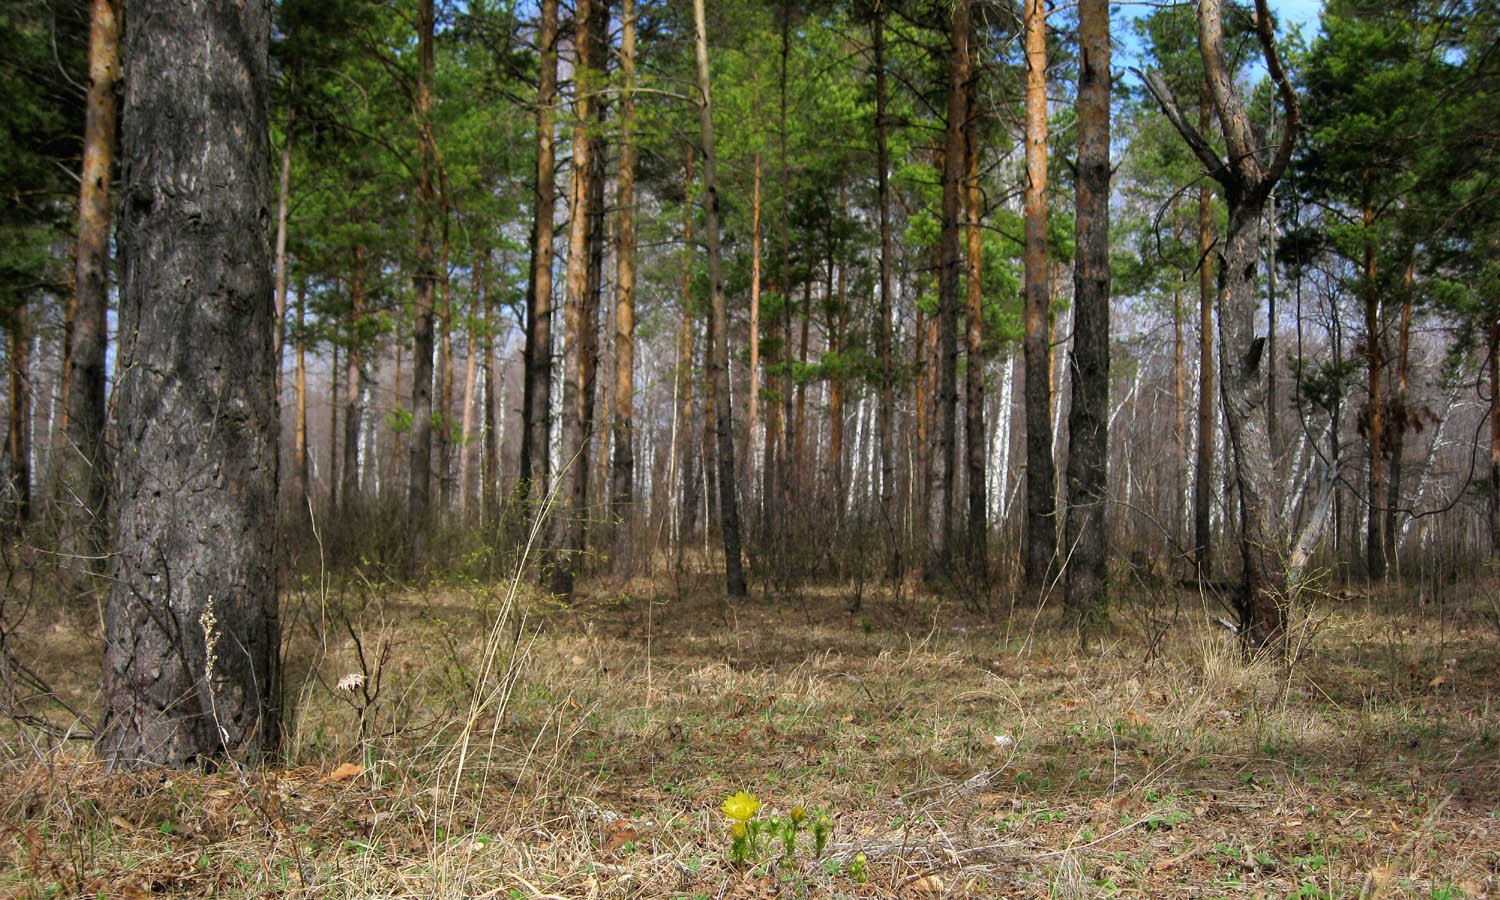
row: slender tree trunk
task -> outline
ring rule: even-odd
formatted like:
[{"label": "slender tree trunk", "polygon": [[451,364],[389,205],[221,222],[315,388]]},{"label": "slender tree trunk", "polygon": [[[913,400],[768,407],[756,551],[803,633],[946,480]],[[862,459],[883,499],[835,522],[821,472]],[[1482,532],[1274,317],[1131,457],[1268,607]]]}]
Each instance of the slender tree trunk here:
[{"label": "slender tree trunk", "polygon": [[1093,630],[1108,621],[1106,505],[1109,440],[1108,416],[1110,308],[1109,214],[1110,172],[1110,18],[1107,0],[1079,0],[1080,69],[1077,100],[1079,132],[1076,201],[1076,251],[1074,269],[1074,345],[1070,356],[1071,390],[1065,533],[1067,561],[1065,592],[1066,618],[1082,630]]},{"label": "slender tree trunk", "polygon": [[296,494],[294,498],[297,514],[307,507],[308,495],[310,487],[310,468],[307,420],[307,388],[305,300],[306,288],[305,282],[299,284],[297,295],[297,327],[295,335],[296,372],[295,425],[295,474]]},{"label": "slender tree trunk", "polygon": [[942,176],[941,240],[939,270],[938,351],[936,377],[937,454],[928,496],[928,581],[944,579],[951,575],[953,515],[956,483],[957,367],[957,324],[962,261],[959,236],[962,204],[962,182],[965,169],[964,128],[968,115],[966,100],[969,75],[969,0],[954,0],[949,40],[949,75]]},{"label": "slender tree trunk", "polygon": [[966,354],[966,454],[968,485],[968,553],[971,570],[982,577],[987,574],[987,432],[984,424],[985,364],[983,341],[982,201],[979,179],[979,155],[977,89],[978,79],[971,76],[967,88],[969,114],[965,129],[966,173],[966,297],[967,305]]},{"label": "slender tree trunk", "polygon": [[1394,383],[1392,388],[1391,407],[1397,419],[1389,423],[1390,468],[1383,534],[1385,542],[1384,556],[1389,564],[1399,566],[1397,554],[1399,543],[1398,510],[1402,509],[1402,459],[1405,447],[1405,433],[1411,425],[1407,408],[1410,352],[1410,334],[1412,315],[1412,267],[1409,262],[1405,272],[1400,307],[1400,321]]},{"label": "slender tree trunk", "polygon": [[1276,203],[1274,195],[1267,202],[1266,243],[1267,294],[1267,427],[1273,461],[1280,461],[1283,454],[1283,443],[1278,416],[1279,408],[1277,377],[1277,366],[1278,268],[1276,260],[1276,252],[1278,229]]},{"label": "slender tree trunk", "polygon": [[348,328],[349,345],[346,354],[346,399],[344,419],[344,439],[342,473],[341,506],[346,512],[354,508],[359,494],[359,473],[358,446],[362,419],[361,398],[363,386],[362,362],[363,358],[363,343],[360,333],[364,315],[365,297],[364,272],[366,249],[359,245],[354,252],[354,267]]},{"label": "slender tree trunk", "polygon": [[1174,488],[1171,495],[1172,512],[1171,519],[1174,540],[1181,541],[1183,534],[1186,456],[1187,452],[1186,411],[1186,380],[1184,332],[1184,313],[1181,288],[1176,288],[1173,293],[1173,357],[1175,465]]},{"label": "slender tree trunk", "polygon": [[555,190],[554,120],[557,89],[557,58],[558,14],[557,0],[541,0],[537,41],[541,60],[537,101],[537,150],[534,221],[528,287],[522,438],[519,468],[520,494],[540,503],[546,495],[550,466],[552,358],[552,280]]},{"label": "slender tree trunk", "polygon": [[700,127],[704,157],[703,173],[705,210],[705,234],[707,242],[711,310],[715,339],[710,349],[709,384],[716,398],[718,443],[720,513],[725,559],[726,591],[730,597],[745,597],[747,592],[742,569],[736,490],[735,462],[728,378],[728,330],[721,269],[717,180],[704,0],[694,0],[698,89],[700,93]]},{"label": "slender tree trunk", "polygon": [[[1193,510],[1194,532],[1194,563],[1199,583],[1211,581],[1213,568],[1211,520],[1213,462],[1216,425],[1213,303],[1215,294],[1212,250],[1215,243],[1211,188],[1205,182],[1198,190],[1197,225],[1199,316],[1199,386]],[[1198,129],[1205,134],[1211,125],[1211,106],[1205,84],[1204,98],[1199,108]]]},{"label": "slender tree trunk", "polygon": [[1487,355],[1490,390],[1490,443],[1489,452],[1490,534],[1493,551],[1500,553],[1500,310],[1492,310],[1488,335]]},{"label": "slender tree trunk", "polygon": [[889,173],[890,163],[887,129],[887,77],[885,60],[884,5],[877,3],[874,10],[873,33],[875,64],[877,167],[880,243],[880,314],[877,349],[881,364],[879,391],[878,429],[881,482],[881,506],[887,545],[889,575],[899,575],[901,568],[895,513],[896,481],[894,455],[894,353],[892,326],[892,268],[894,253],[891,234]]},{"label": "slender tree trunk", "polygon": [[412,431],[408,491],[407,548],[411,566],[419,566],[426,552],[425,538],[430,521],[433,433],[433,400],[432,396],[434,325],[434,300],[439,274],[436,270],[433,242],[434,217],[437,211],[438,199],[434,175],[435,151],[430,121],[433,105],[435,0],[420,0],[418,31],[418,84],[415,110],[419,128],[418,214],[419,226],[416,265],[413,281],[416,304],[414,330],[412,401]]},{"label": "slender tree trunk", "polygon": [[19,522],[29,521],[31,514],[31,415],[30,344],[27,303],[23,300],[11,313],[12,321],[9,328],[9,408],[5,470],[9,479],[5,499],[9,516]]},{"label": "slender tree trunk", "polygon": [[1051,449],[1052,433],[1049,373],[1049,303],[1047,245],[1047,187],[1048,126],[1046,88],[1046,12],[1043,0],[1025,0],[1025,50],[1027,62],[1026,101],[1026,154],[1028,181],[1025,197],[1024,324],[1026,443],[1026,530],[1025,579],[1028,586],[1039,587],[1047,581],[1056,557],[1055,470]]},{"label": "slender tree trunk", "polygon": [[611,490],[613,518],[617,524],[615,554],[616,572],[631,564],[627,554],[634,520],[634,445],[635,267],[634,181],[635,167],[634,127],[635,123],[635,62],[636,24],[635,0],[623,0],[621,14],[622,25],[620,54],[623,89],[620,116],[620,154],[617,193],[616,295],[614,347],[615,357],[614,386],[615,406],[614,429],[614,453]]},{"label": "slender tree trunk", "polygon": [[[489,292],[486,277],[490,253],[476,250],[474,264],[477,304],[483,312],[485,324],[483,335],[484,377],[483,426],[484,431],[481,471],[481,517],[486,525],[497,521],[499,512],[499,487],[500,473],[499,436],[500,419],[503,409],[497,395],[502,389],[502,374],[498,366],[496,340],[501,324],[493,291]],[[506,262],[502,255],[502,264]]]},{"label": "slender tree trunk", "polygon": [[[451,247],[447,224],[447,212],[445,204],[441,234],[441,246],[439,260],[440,298],[436,320],[438,364],[436,373],[437,381],[437,399],[434,419],[436,444],[435,450],[440,513],[446,516],[454,507],[454,497],[452,424],[454,385],[454,371],[452,341],[453,306],[451,293],[450,262]],[[442,193],[446,205],[446,189]]]},{"label": "slender tree trunk", "polygon": [[131,60],[123,114],[121,183],[128,186],[120,224],[121,277],[117,412],[122,433],[114,475],[117,520],[105,620],[103,715],[98,738],[101,755],[114,766],[189,765],[219,754],[273,753],[280,745],[279,627],[275,557],[278,425],[275,379],[272,260],[265,219],[271,205],[267,102],[269,4],[213,4],[199,1],[165,5],[128,18],[122,55]]},{"label": "slender tree trunk", "polygon": [[[458,490],[458,505],[461,510],[467,510],[470,500],[474,495],[470,474],[472,470],[474,414],[474,394],[479,353],[476,351],[474,330],[481,318],[483,306],[483,297],[479,282],[480,267],[476,263],[473,280],[474,295],[471,299],[471,310],[469,332],[466,344],[466,358],[460,434]],[[476,258],[480,255],[476,249]]]},{"label": "slender tree trunk", "polygon": [[[694,356],[693,277],[694,236],[693,231],[693,206],[689,197],[684,199],[683,210],[682,278],[681,285],[681,316],[678,335],[677,376],[681,389],[678,397],[681,441],[678,450],[681,461],[681,496],[679,514],[677,555],[680,563],[682,551],[695,533],[698,499],[698,486],[692,430],[694,422],[693,360]],[[684,185],[691,185],[695,182],[694,167],[695,153],[690,143],[685,149],[684,166]]]},{"label": "slender tree trunk", "polygon": [[117,116],[114,88],[119,58],[119,21],[113,0],[93,0],[91,9],[90,64],[78,215],[78,231],[72,328],[68,330],[65,413],[67,441],[64,468],[67,508],[74,523],[65,532],[64,550],[86,558],[88,569],[102,570],[109,534],[106,510],[109,482],[109,463],[106,453],[106,365],[111,177]]},{"label": "slender tree trunk", "polygon": [[328,434],[329,438],[328,453],[327,483],[329,491],[328,512],[336,512],[340,510],[339,496],[342,487],[338,451],[338,416],[340,401],[340,363],[341,347],[336,341],[331,346],[330,377],[330,387],[327,395],[328,403]]},{"label": "slender tree trunk", "polygon": [[[793,453],[792,475],[797,492],[805,491],[808,485],[806,396],[807,390],[807,379],[797,379],[795,390],[795,404],[794,431],[791,449]],[[811,307],[814,276],[810,271],[808,279],[804,282],[799,329],[798,354],[798,365],[801,371],[806,372],[809,356]]]},{"label": "slender tree trunk", "polygon": [[1367,199],[1363,209],[1363,222],[1365,230],[1363,268],[1364,282],[1362,287],[1365,331],[1364,348],[1368,391],[1367,402],[1361,423],[1368,439],[1366,573],[1370,579],[1383,579],[1386,569],[1384,529],[1385,516],[1381,506],[1384,499],[1384,395],[1383,372],[1385,363],[1380,323],[1380,302],[1374,241],[1370,233],[1374,223],[1374,209]]},{"label": "slender tree trunk", "polygon": [[[749,324],[748,398],[746,460],[747,482],[754,491],[756,458],[761,442],[759,398],[761,385],[760,364],[760,313],[762,265],[761,251],[762,245],[761,225],[763,169],[761,155],[758,148],[752,157],[753,176],[751,210],[752,219],[751,234],[751,270]],[[757,81],[753,117],[759,122],[759,93]]]},{"label": "slender tree trunk", "polygon": [[288,285],[287,258],[287,244],[289,228],[291,177],[291,167],[294,138],[293,127],[295,123],[293,113],[289,111],[280,160],[276,242],[275,247],[275,297],[274,301],[276,317],[274,351],[277,361],[278,385],[280,379]]}]

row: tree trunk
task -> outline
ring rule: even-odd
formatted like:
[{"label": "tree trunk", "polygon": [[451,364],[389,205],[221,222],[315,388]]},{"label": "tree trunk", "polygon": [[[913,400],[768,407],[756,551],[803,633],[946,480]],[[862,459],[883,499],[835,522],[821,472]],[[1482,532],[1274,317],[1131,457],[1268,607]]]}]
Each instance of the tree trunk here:
[{"label": "tree trunk", "polygon": [[958,293],[962,273],[959,236],[962,201],[962,182],[965,170],[964,128],[967,117],[966,89],[969,78],[970,17],[968,0],[955,0],[949,37],[949,73],[942,175],[941,235],[939,268],[938,349],[936,377],[937,453],[928,499],[928,581],[946,579],[952,572],[952,517],[956,486],[957,360]]},{"label": "tree trunk", "polygon": [[1391,406],[1396,420],[1389,423],[1391,432],[1389,436],[1390,466],[1383,535],[1385,542],[1384,556],[1388,563],[1400,567],[1397,552],[1399,544],[1398,510],[1402,509],[1402,458],[1404,454],[1406,431],[1417,423],[1411,421],[1407,405],[1410,355],[1410,333],[1412,317],[1412,268],[1409,263],[1406,269],[1401,297],[1398,343],[1394,382],[1392,388]]},{"label": "tree trunk", "polygon": [[340,388],[340,357],[341,345],[335,340],[331,345],[330,384],[327,396],[328,402],[328,432],[329,439],[326,478],[329,490],[328,507],[329,512],[340,511],[339,496],[342,487],[338,452]]},{"label": "tree trunk", "polygon": [[616,294],[614,348],[615,355],[614,388],[615,406],[614,429],[614,452],[611,489],[612,513],[617,529],[614,559],[617,573],[629,565],[627,550],[634,520],[634,429],[635,279],[634,171],[635,167],[634,127],[635,123],[635,0],[623,0],[621,12],[622,25],[620,54],[623,88],[620,117],[620,154],[617,190]]},{"label": "tree trunk", "polygon": [[85,558],[88,569],[102,571],[109,533],[105,510],[109,484],[109,463],[106,453],[106,358],[112,163],[117,121],[114,87],[119,60],[119,24],[113,0],[92,0],[89,67],[90,71],[78,213],[78,231],[72,328],[69,332],[65,413],[67,442],[64,460],[65,506],[73,522],[64,532],[64,551]]},{"label": "tree trunk", "polygon": [[555,595],[571,596],[583,547],[583,522],[588,470],[588,457],[585,409],[586,369],[589,293],[590,241],[591,217],[589,209],[590,154],[596,148],[588,133],[594,114],[589,72],[597,64],[593,58],[596,0],[580,0],[575,17],[574,126],[568,250],[564,308],[564,369],[562,423],[563,481],[565,506],[554,519],[556,537],[552,545],[561,553],[553,562],[547,585]]},{"label": "tree trunk", "polygon": [[307,505],[310,482],[310,474],[307,420],[307,386],[305,304],[306,285],[304,276],[303,283],[299,283],[297,298],[297,327],[295,335],[296,370],[295,429],[295,474],[296,494],[294,498],[296,515],[300,515]]},{"label": "tree trunk", "polygon": [[1365,334],[1364,343],[1368,394],[1362,422],[1368,441],[1366,565],[1366,574],[1371,579],[1383,579],[1386,568],[1384,530],[1385,515],[1381,507],[1384,497],[1384,395],[1383,372],[1385,363],[1380,323],[1380,302],[1374,241],[1370,233],[1374,223],[1374,211],[1368,199],[1363,207],[1363,223],[1365,228],[1363,270],[1364,282],[1362,286]]},{"label": "tree trunk", "polygon": [[4,500],[8,516],[19,522],[29,521],[31,514],[31,419],[30,342],[27,305],[24,300],[11,313],[12,321],[9,328],[9,402],[5,473],[8,479]]},{"label": "tree trunk", "polygon": [[[1213,563],[1211,526],[1212,478],[1216,424],[1213,303],[1215,299],[1212,250],[1215,242],[1211,190],[1205,181],[1198,190],[1197,250],[1199,301],[1199,386],[1193,510],[1194,532],[1194,563],[1197,577],[1201,584],[1212,580]],[[1198,124],[1201,133],[1206,133],[1211,124],[1211,106],[1205,84],[1204,98],[1200,105]]]},{"label": "tree trunk", "polygon": [[[481,320],[484,299],[479,283],[480,266],[476,265],[473,271],[473,293],[466,346],[465,372],[460,433],[458,491],[458,505],[460,510],[467,510],[471,498],[474,494],[470,476],[474,448],[472,438],[474,424],[474,396],[478,358],[475,343],[475,330]],[[476,250],[476,258],[481,254]]]},{"label": "tree trunk", "polygon": [[[497,395],[502,389],[502,374],[499,368],[495,344],[500,325],[494,293],[487,289],[486,275],[489,253],[476,250],[474,268],[478,305],[484,316],[483,348],[484,362],[483,445],[481,472],[481,519],[487,526],[498,520],[500,467],[499,444],[500,417],[504,412]],[[502,255],[502,265],[508,261]]]},{"label": "tree trunk", "polygon": [[984,423],[985,365],[983,341],[982,226],[982,201],[979,180],[979,152],[977,90],[978,78],[970,78],[967,88],[968,119],[965,130],[966,174],[966,295],[967,305],[966,354],[966,454],[968,485],[968,551],[970,569],[982,578],[987,574],[987,434]]},{"label": "tree trunk", "polygon": [[[695,532],[698,501],[698,486],[693,437],[694,411],[693,406],[694,390],[693,365],[695,328],[692,309],[693,259],[694,251],[693,222],[693,208],[690,198],[685,196],[683,207],[681,307],[677,355],[677,379],[681,389],[679,396],[680,443],[678,451],[681,462],[679,469],[681,474],[677,553],[679,561],[686,544]],[[694,150],[690,144],[685,148],[684,169],[684,186],[694,183]]]},{"label": "tree trunk", "polygon": [[887,129],[887,77],[885,61],[884,5],[877,3],[874,9],[873,41],[874,45],[876,105],[877,172],[880,242],[880,314],[877,349],[881,364],[879,391],[878,429],[881,482],[881,505],[889,562],[887,569],[892,576],[900,573],[899,544],[895,522],[896,483],[894,456],[894,352],[892,329],[892,267],[894,252],[891,235],[889,174],[890,162]]},{"label": "tree trunk", "polygon": [[1110,59],[1109,10],[1107,0],[1081,0],[1079,9],[1080,63],[1077,105],[1079,136],[1076,200],[1076,252],[1074,268],[1074,344],[1070,357],[1071,395],[1068,424],[1067,509],[1065,524],[1066,567],[1065,598],[1066,618],[1081,630],[1093,630],[1107,622],[1108,543],[1106,531],[1110,310],[1109,212],[1110,174]]},{"label": "tree trunk", "polygon": [[705,211],[705,232],[708,248],[709,289],[715,341],[710,348],[709,383],[717,404],[717,434],[719,473],[720,520],[725,558],[726,591],[730,597],[745,597],[747,592],[742,569],[736,490],[734,445],[728,379],[728,330],[720,260],[719,206],[706,29],[703,0],[694,0],[698,89],[700,93],[700,129],[704,155],[703,176]]},{"label": "tree trunk", "polygon": [[348,326],[349,345],[346,352],[346,398],[344,420],[344,440],[342,469],[341,508],[348,512],[356,507],[359,496],[359,469],[358,446],[362,419],[361,398],[363,386],[363,374],[362,369],[363,351],[361,332],[365,301],[364,271],[366,251],[363,245],[355,248],[353,264],[354,268]]},{"label": "tree trunk", "polygon": [[1492,548],[1496,553],[1500,553],[1500,311],[1492,311],[1488,333],[1487,357],[1491,400],[1489,414],[1490,421],[1489,474],[1490,533]]},{"label": "tree trunk", "polygon": [[[753,493],[754,488],[756,459],[761,441],[759,399],[761,381],[760,368],[760,312],[762,265],[762,244],[761,223],[763,166],[758,148],[753,156],[752,214],[751,239],[751,270],[749,324],[748,403],[746,457],[747,480]],[[759,123],[759,86],[757,80],[753,118]]]},{"label": "tree trunk", "polygon": [[1300,129],[1300,110],[1276,51],[1267,0],[1256,0],[1256,30],[1266,64],[1286,115],[1285,130],[1273,160],[1266,166],[1257,154],[1248,116],[1223,57],[1222,9],[1219,0],[1199,0],[1199,48],[1227,154],[1223,158],[1183,116],[1169,88],[1156,72],[1147,73],[1146,84],[1172,123],[1222,188],[1229,209],[1228,226],[1220,256],[1219,281],[1220,374],[1234,485],[1239,501],[1239,541],[1242,560],[1242,580],[1237,605],[1243,646],[1248,651],[1285,641],[1288,576],[1283,563],[1290,557],[1290,536],[1273,501],[1275,482],[1265,417],[1266,381],[1261,368],[1266,338],[1256,335],[1257,291],[1256,277],[1265,207],[1270,194],[1288,164]]},{"label": "tree trunk", "polygon": [[552,355],[552,279],[555,193],[554,112],[557,90],[557,57],[558,13],[557,0],[541,0],[537,41],[541,58],[537,102],[535,207],[528,284],[522,436],[519,469],[519,494],[539,503],[546,497],[550,466]]},{"label": "tree trunk", "polygon": [[105,611],[104,708],[98,748],[112,765],[187,765],[211,756],[275,751],[280,743],[279,634],[275,559],[278,426],[275,380],[272,261],[265,220],[271,202],[267,108],[269,5],[222,5],[199,1],[156,8],[127,21],[123,55],[132,60],[125,97],[122,150],[121,287],[117,404],[120,443],[115,470],[116,548],[110,567],[112,586]]},{"label": "tree trunk", "polygon": [[1025,402],[1026,424],[1026,544],[1024,574],[1027,585],[1038,588],[1048,580],[1056,556],[1055,495],[1055,468],[1051,450],[1052,432],[1049,373],[1049,302],[1047,245],[1047,180],[1048,130],[1046,84],[1046,13],[1043,0],[1025,0],[1025,51],[1027,62],[1026,101],[1026,157],[1028,180],[1025,196],[1024,307]]},{"label": "tree trunk", "polygon": [[454,387],[454,373],[452,339],[453,304],[450,271],[450,257],[451,247],[447,225],[446,190],[442,190],[444,204],[439,270],[441,285],[439,309],[436,317],[438,364],[436,375],[438,391],[434,420],[436,445],[435,451],[439,497],[438,507],[440,514],[447,515],[454,507],[454,498],[452,422]]},{"label": "tree trunk", "polygon": [[415,112],[419,129],[418,213],[419,225],[416,266],[413,277],[416,311],[414,330],[412,401],[412,436],[408,477],[407,548],[411,566],[419,566],[425,553],[425,539],[430,521],[433,431],[433,400],[432,395],[435,291],[439,274],[435,269],[433,230],[438,201],[434,176],[435,152],[430,120],[433,104],[434,58],[434,0],[420,0],[418,31],[418,82]]}]

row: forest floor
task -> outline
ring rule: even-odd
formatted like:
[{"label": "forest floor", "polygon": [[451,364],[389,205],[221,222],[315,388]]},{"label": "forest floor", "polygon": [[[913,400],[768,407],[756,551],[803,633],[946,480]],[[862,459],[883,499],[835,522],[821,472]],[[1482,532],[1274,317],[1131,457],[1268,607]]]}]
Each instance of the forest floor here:
[{"label": "forest floor", "polygon": [[[852,614],[849,589],[816,589],[728,604],[709,576],[589,583],[587,596],[564,606],[511,596],[507,583],[406,588],[359,578],[328,585],[309,577],[288,593],[284,615],[287,712],[284,764],[175,773],[107,773],[82,741],[49,742],[9,721],[0,724],[0,897],[300,897],[543,898],[1076,897],[1500,898],[1500,586],[1492,575],[1426,592],[1389,589],[1322,595],[1295,622],[1291,660],[1245,662],[1198,592],[1122,587],[1111,634],[1085,648],[1054,624],[1056,599],[972,613],[954,601],[868,589]],[[6,648],[80,711],[97,708],[99,632],[95,614],[36,609],[6,635]],[[724,798],[743,788],[763,801],[745,863],[735,864]],[[807,812],[790,854],[777,830],[799,806]],[[819,856],[810,824],[828,815],[829,835]]]}]

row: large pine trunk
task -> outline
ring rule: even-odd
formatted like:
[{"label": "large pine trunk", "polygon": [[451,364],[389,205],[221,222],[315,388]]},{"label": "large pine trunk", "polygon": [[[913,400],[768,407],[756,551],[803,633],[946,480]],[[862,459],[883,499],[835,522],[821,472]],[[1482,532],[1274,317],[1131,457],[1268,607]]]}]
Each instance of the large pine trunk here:
[{"label": "large pine trunk", "polygon": [[116,536],[105,622],[104,707],[99,751],[115,765],[185,765],[209,756],[275,750],[280,741],[277,590],[275,547],[278,425],[273,346],[273,286],[266,217],[270,205],[267,100],[269,20],[267,3],[224,4],[190,0],[129,17],[124,47],[128,65],[122,148],[121,297],[117,397]]},{"label": "large pine trunk", "polygon": [[1107,621],[1107,539],[1105,527],[1107,486],[1110,289],[1109,235],[1110,141],[1110,54],[1108,0],[1082,0],[1079,7],[1080,69],[1077,101],[1079,134],[1076,204],[1076,252],[1074,268],[1074,344],[1070,358],[1071,398],[1068,421],[1067,508],[1064,532],[1068,557],[1064,604],[1068,620],[1082,629],[1096,627]]},{"label": "large pine trunk", "polygon": [[1025,19],[1027,71],[1026,96],[1026,154],[1028,181],[1025,197],[1024,302],[1025,411],[1026,427],[1026,541],[1024,572],[1026,584],[1037,588],[1047,580],[1056,555],[1055,496],[1055,468],[1051,450],[1052,434],[1049,367],[1049,288],[1047,250],[1047,126],[1045,9],[1042,0],[1025,0]]}]

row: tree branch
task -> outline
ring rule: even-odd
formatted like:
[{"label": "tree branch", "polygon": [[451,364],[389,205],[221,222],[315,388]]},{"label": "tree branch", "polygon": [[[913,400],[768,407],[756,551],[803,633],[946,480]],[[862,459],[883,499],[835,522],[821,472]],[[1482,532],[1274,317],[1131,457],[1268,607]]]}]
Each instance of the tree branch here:
[{"label": "tree branch", "polygon": [[1267,175],[1268,182],[1274,185],[1281,177],[1290,161],[1294,146],[1300,134],[1301,116],[1300,106],[1275,46],[1271,20],[1266,0],[1256,0],[1256,31],[1262,48],[1268,71],[1277,87],[1285,109],[1286,119],[1283,136],[1275,158]]},{"label": "tree branch", "polygon": [[1221,158],[1207,141],[1183,115],[1170,88],[1160,74],[1154,70],[1142,71],[1138,69],[1131,70],[1140,77],[1168,119],[1207,169],[1209,175],[1222,184],[1229,175],[1228,164]]}]

